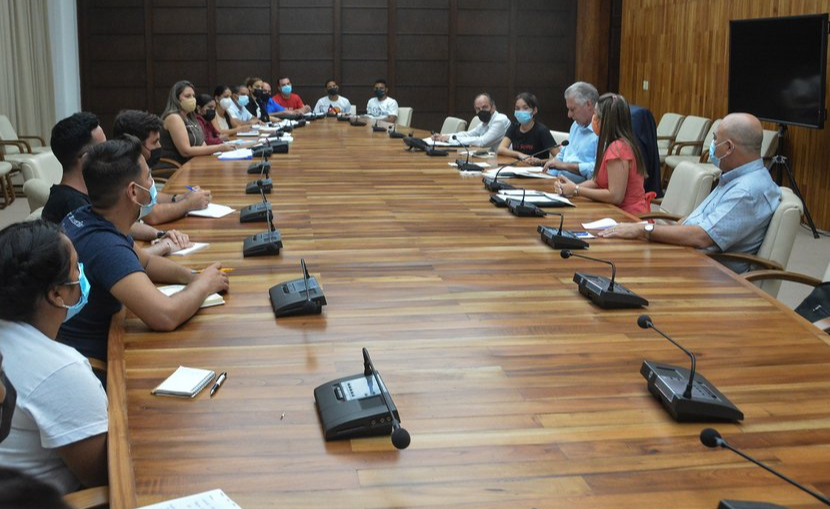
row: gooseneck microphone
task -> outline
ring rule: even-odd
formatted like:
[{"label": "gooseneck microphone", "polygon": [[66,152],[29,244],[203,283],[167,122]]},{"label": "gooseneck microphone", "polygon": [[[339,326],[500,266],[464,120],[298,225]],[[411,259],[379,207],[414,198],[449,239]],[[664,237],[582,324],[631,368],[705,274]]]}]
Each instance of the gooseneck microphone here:
[{"label": "gooseneck microphone", "polygon": [[514,199],[507,199],[507,205],[510,212],[519,217],[543,217],[547,215],[545,211],[533,203],[525,203],[526,189],[522,189],[522,198],[520,202]]},{"label": "gooseneck microphone", "polygon": [[830,507],[830,499],[823,495],[809,489],[801,484],[768,466],[737,449],[724,440],[719,432],[712,428],[707,428],[701,431],[700,437],[701,443],[710,448],[716,448],[721,447],[729,450],[780,478],[812,496],[824,504]]},{"label": "gooseneck microphone", "polygon": [[483,169],[477,165],[470,163],[470,150],[469,145],[465,145],[454,133],[451,138],[451,139],[458,142],[462,147],[466,149],[466,161],[461,161],[460,159],[456,159],[455,163],[459,171],[480,171]]},{"label": "gooseneck microphone", "polygon": [[[436,139],[432,138],[432,145],[430,148],[428,145],[425,151],[428,156],[446,156],[450,153],[446,150],[437,149],[435,144],[435,140]],[[433,136],[438,133],[434,131],[430,131]]]},{"label": "gooseneck microphone", "polygon": [[571,250],[565,249],[559,252],[562,259],[567,259],[573,256],[586,259],[597,262],[606,264],[611,266],[612,271],[612,275],[608,287],[608,291],[613,291],[614,287],[616,272],[616,267],[614,263],[610,261],[587,256],[585,255],[574,253]]},{"label": "gooseneck microphone", "polygon": [[[497,192],[506,189],[515,189],[512,185],[499,182],[498,179],[501,171],[516,161],[522,161],[518,158],[514,157],[513,160],[499,167],[496,172],[493,178],[485,177],[482,179],[485,189],[491,192]],[[546,148],[528,156],[529,157],[535,157],[556,147],[549,148]]]},{"label": "gooseneck microphone", "polygon": [[637,320],[638,326],[643,329],[647,329],[651,328],[689,356],[691,360],[691,366],[690,373],[687,385],[683,395],[684,399],[692,399],[692,392],[696,370],[696,356],[689,350],[678,343],[660,330],[656,328],[648,315],[640,315]]},{"label": "gooseneck microphone", "polygon": [[395,416],[388,401],[385,396],[385,386],[381,383],[379,375],[370,358],[367,348],[362,349],[364,360],[364,376],[368,376],[371,374],[378,385],[378,390],[382,400],[388,411],[392,424],[391,440],[394,447],[400,450],[405,449],[410,445],[411,441],[410,434],[401,426],[399,421]]}]

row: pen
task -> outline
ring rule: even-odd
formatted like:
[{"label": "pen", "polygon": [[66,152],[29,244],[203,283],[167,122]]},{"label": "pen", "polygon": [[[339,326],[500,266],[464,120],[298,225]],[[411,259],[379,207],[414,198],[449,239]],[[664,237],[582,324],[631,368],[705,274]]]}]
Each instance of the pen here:
[{"label": "pen", "polygon": [[192,187],[194,186],[185,186],[188,190],[192,191],[196,191],[196,188]]},{"label": "pen", "polygon": [[212,398],[215,393],[222,385],[226,379],[227,377],[227,372],[222,372],[217,379],[217,380],[212,387],[210,391],[210,398],[211,396]]},{"label": "pen", "polygon": [[[229,273],[234,271],[234,268],[220,268],[219,271],[223,273]],[[190,274],[195,274],[200,273],[204,270],[200,270],[192,269]]]}]

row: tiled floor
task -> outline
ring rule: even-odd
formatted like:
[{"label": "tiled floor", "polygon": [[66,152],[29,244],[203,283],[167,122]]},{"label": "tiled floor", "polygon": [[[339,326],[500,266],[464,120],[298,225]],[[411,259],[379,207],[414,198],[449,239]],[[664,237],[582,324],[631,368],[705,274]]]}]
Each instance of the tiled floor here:
[{"label": "tiled floor", "polygon": [[[821,278],[830,263],[830,238],[823,236],[819,239],[814,239],[810,231],[805,227],[798,232],[792,254],[789,261],[788,270]],[[25,219],[29,213],[28,203],[25,198],[18,198],[11,206],[0,211],[0,229],[14,222]],[[810,288],[792,283],[782,283],[778,297],[781,301],[794,308],[810,292]]]}]

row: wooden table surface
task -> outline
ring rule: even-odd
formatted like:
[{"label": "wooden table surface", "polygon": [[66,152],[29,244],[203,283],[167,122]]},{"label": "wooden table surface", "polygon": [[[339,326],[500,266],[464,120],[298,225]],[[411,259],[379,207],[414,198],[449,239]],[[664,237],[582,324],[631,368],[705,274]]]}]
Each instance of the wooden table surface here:
[{"label": "wooden table surface", "polygon": [[[114,509],[130,508],[220,487],[245,509],[414,508],[715,508],[720,498],[762,500],[797,507],[820,507],[813,499],[727,451],[706,449],[697,437],[706,424],[676,424],[649,393],[639,370],[644,358],[685,366],[689,359],[662,337],[635,324],[643,311],[662,329],[698,355],[698,369],[745,412],[744,423],[716,425],[729,442],[827,494],[830,490],[830,350],[824,336],[791,311],[694,250],[637,241],[591,240],[590,254],[617,262],[618,280],[651,301],[647,310],[602,311],[580,296],[572,279],[574,271],[608,275],[608,267],[577,258],[565,260],[538,239],[537,224],[557,224],[559,218],[518,218],[490,204],[478,176],[462,176],[443,159],[404,151],[402,141],[327,118],[296,130],[289,154],[271,157],[274,190],[270,197],[285,247],[279,256],[242,259],[242,238],[264,230],[264,223],[240,224],[238,212],[221,219],[188,218],[174,225],[210,247],[180,260],[195,269],[217,260],[234,269],[225,306],[204,309],[173,333],[150,332],[136,317],[114,321],[110,342],[110,479]],[[326,443],[315,407],[312,389],[330,380],[362,372],[361,347],[367,347],[398,407],[413,441],[408,450],[396,451],[387,436]],[[258,200],[244,192],[248,162],[220,162],[209,156],[192,161],[168,183],[168,190],[181,193],[188,184],[210,188],[215,202],[241,208]],[[321,316],[275,319],[268,299],[268,287],[299,277],[301,256],[323,286],[328,303]],[[212,399],[206,390],[193,400],[153,397],[149,391],[181,364],[229,372],[228,380]],[[577,208],[563,209],[566,228],[576,229],[581,221],[627,216],[613,207],[576,199]],[[525,187],[549,189],[549,182],[523,180]]]}]

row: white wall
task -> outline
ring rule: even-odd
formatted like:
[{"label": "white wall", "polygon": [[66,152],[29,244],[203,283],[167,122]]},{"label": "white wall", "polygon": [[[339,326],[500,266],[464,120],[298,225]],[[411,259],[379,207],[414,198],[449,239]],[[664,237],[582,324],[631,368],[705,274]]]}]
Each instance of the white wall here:
[{"label": "white wall", "polygon": [[55,112],[57,121],[81,110],[80,75],[78,40],[78,31],[76,2],[72,0],[48,0],[48,18],[50,33],[50,42],[53,72],[53,88],[55,95]]}]

